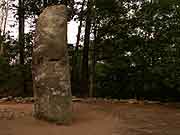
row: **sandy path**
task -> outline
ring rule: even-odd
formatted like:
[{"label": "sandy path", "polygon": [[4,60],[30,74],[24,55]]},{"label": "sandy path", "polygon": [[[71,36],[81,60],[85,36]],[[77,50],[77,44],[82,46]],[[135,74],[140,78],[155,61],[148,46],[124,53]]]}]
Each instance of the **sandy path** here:
[{"label": "sandy path", "polygon": [[80,103],[75,103],[73,109],[74,107],[74,115],[73,124],[66,126],[61,126],[55,125],[45,122],[36,120],[31,117],[32,108],[32,104],[8,104],[0,105],[0,109],[3,108],[10,108],[18,113],[24,112],[25,116],[11,120],[0,120],[0,135],[180,135],[180,109],[173,108],[156,105],[141,105],[119,104],[114,104],[98,103],[94,104]]}]

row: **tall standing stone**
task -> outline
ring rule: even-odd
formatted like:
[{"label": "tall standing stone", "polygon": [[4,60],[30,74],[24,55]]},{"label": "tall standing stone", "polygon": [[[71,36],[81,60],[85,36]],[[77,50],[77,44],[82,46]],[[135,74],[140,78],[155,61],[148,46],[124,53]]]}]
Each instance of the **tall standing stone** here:
[{"label": "tall standing stone", "polygon": [[34,110],[34,115],[36,118],[43,119],[57,123],[62,124],[71,122],[72,105],[71,107],[72,100],[71,95],[70,74],[70,70],[68,58],[67,43],[67,18],[66,7],[62,5],[56,6],[51,6],[45,9],[40,16],[38,20],[36,31],[35,44],[33,50],[33,73],[34,95],[35,99]]}]

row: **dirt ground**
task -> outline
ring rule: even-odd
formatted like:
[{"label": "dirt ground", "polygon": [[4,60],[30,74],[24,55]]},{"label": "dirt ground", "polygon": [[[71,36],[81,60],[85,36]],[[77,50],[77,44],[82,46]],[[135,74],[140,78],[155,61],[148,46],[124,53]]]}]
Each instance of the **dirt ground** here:
[{"label": "dirt ground", "polygon": [[170,106],[154,105],[133,104],[115,103],[112,104],[103,102],[97,103],[90,103],[76,102],[73,106],[74,117],[73,118],[73,124],[65,126],[60,125],[56,125],[42,121],[36,120],[32,117],[32,104],[22,104],[6,103],[0,104],[0,109],[8,108],[12,111],[16,112],[16,114],[24,114],[19,116],[21,117],[16,117],[10,120],[0,120],[0,135],[180,135],[180,108]]}]

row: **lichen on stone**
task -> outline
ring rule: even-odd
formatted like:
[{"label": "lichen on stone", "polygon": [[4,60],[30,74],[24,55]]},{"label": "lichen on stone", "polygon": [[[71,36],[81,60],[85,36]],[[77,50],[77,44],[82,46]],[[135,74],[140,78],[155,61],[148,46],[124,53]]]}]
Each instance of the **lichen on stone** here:
[{"label": "lichen on stone", "polygon": [[63,124],[64,123],[68,123],[68,121],[71,121],[72,114],[71,104],[72,100],[71,95],[70,72],[70,68],[69,63],[67,52],[67,24],[66,7],[61,5],[56,6],[52,6],[45,9],[40,16],[38,20],[36,31],[35,45],[33,51],[33,69],[34,69],[33,73],[34,93],[36,98],[35,103],[34,113],[37,118],[55,122]]}]

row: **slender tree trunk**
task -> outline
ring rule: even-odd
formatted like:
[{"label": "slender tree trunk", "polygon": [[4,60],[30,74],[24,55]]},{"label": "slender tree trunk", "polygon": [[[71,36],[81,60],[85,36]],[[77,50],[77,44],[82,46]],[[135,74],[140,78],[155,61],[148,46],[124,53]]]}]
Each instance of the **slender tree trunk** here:
[{"label": "slender tree trunk", "polygon": [[[2,35],[3,27],[4,13],[3,9],[1,9],[2,14],[0,22],[0,56],[4,55],[3,54],[3,44],[2,46],[3,40]],[[3,2],[2,1],[2,3],[3,3]]]},{"label": "slender tree trunk", "polygon": [[80,19],[80,23],[78,29],[77,39],[76,46],[76,51],[78,51],[79,44],[80,40],[81,31],[83,22],[83,12],[85,4],[85,0],[83,0],[83,2],[81,8]]},{"label": "slender tree trunk", "polygon": [[0,54],[2,57],[5,53],[5,50],[3,42],[3,37],[5,36],[6,32],[6,28],[8,16],[9,6],[9,0],[1,2],[4,3],[4,7],[3,5],[1,12],[2,12],[1,20],[0,29],[1,42],[0,43]]},{"label": "slender tree trunk", "polygon": [[[0,24],[0,28],[1,32],[0,35],[2,33],[3,23],[3,21],[4,17],[3,12],[2,15],[0,19],[1,19]],[[2,12],[4,11],[0,11]]]},{"label": "slender tree trunk", "polygon": [[19,41],[20,55],[20,64],[23,65],[24,65],[24,45],[25,47],[24,32],[25,23],[24,12],[24,0],[19,0],[19,14],[18,12],[19,16]]},{"label": "slender tree trunk", "polygon": [[[3,39],[0,33],[0,56],[3,56]],[[1,30],[0,32],[1,34]]]},{"label": "slender tree trunk", "polygon": [[[90,87],[89,96],[92,97],[95,95],[96,82],[95,78],[96,80],[96,75],[95,77],[96,73],[96,50],[97,36],[97,32],[96,17],[96,8],[94,8],[93,10],[92,8],[93,16],[93,30],[94,28],[93,33],[94,37],[94,41],[92,45],[92,56],[91,60],[92,60],[91,64],[91,68],[90,81]],[[93,3],[95,3],[95,0],[93,0]]]},{"label": "slender tree trunk", "polygon": [[91,0],[88,0],[87,9],[86,25],[85,29],[84,44],[83,54],[82,67],[82,72],[81,85],[82,83],[81,88],[81,90],[82,96],[86,97],[89,96],[89,68],[88,64],[89,50],[90,37],[91,25],[92,18],[91,17],[91,7],[92,9],[91,5],[92,7],[91,3],[92,4]]},{"label": "slender tree trunk", "polygon": [[71,75],[72,79],[71,77],[72,83],[72,90],[73,94],[77,94],[78,93],[79,81],[80,81],[79,78],[81,78],[77,76],[79,76],[79,71],[78,66],[79,68],[78,57],[79,59],[78,55],[79,45],[81,32],[83,20],[83,13],[85,4],[85,0],[83,0],[80,13],[80,21],[79,19],[80,23],[78,29],[77,39],[74,54],[73,52],[72,67],[72,74],[71,72],[72,76]]},{"label": "slender tree trunk", "polygon": [[19,19],[19,44],[20,58],[19,57],[21,67],[22,81],[23,84],[22,85],[23,94],[25,95],[26,91],[26,87],[25,78],[24,79],[25,72],[24,67],[25,69],[24,64],[25,62],[24,57],[24,52],[25,42],[24,35],[25,21],[24,6],[24,0],[19,0],[19,7],[18,11]]},{"label": "slender tree trunk", "polygon": [[97,30],[95,25],[97,24],[94,24],[94,40],[92,52],[92,59],[91,68],[90,83],[90,87],[89,96],[92,97],[95,95],[95,91],[96,83],[95,78],[96,80],[95,74],[96,76],[96,40]]},{"label": "slender tree trunk", "polygon": [[9,1],[8,0],[6,1],[5,12],[4,22],[3,31],[3,35],[5,35],[6,31],[7,20],[8,16],[9,6]]},{"label": "slender tree trunk", "polygon": [[1,33],[0,34],[2,34],[3,29],[3,25],[5,13],[4,12],[5,7],[4,3],[5,5],[5,0],[1,0],[0,3],[2,7],[1,8],[1,12],[0,10],[1,14],[1,16],[0,20],[1,18],[0,23],[0,27]]}]

